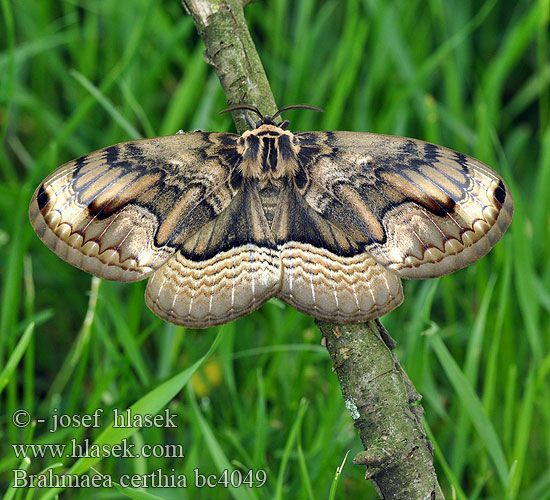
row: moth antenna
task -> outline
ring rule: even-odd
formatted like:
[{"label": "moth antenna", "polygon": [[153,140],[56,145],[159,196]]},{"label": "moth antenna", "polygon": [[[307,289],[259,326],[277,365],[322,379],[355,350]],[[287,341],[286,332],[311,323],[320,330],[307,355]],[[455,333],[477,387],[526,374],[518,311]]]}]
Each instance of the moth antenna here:
[{"label": "moth antenna", "polygon": [[251,111],[255,113],[262,119],[264,118],[260,111],[256,107],[249,105],[244,104],[240,104],[238,105],[232,106],[223,110],[218,113],[221,114],[238,110],[247,110]]},{"label": "moth antenna", "polygon": [[292,109],[306,109],[318,112],[324,112],[324,110],[320,108],[308,105],[302,104],[296,104],[292,105],[286,106],[278,110],[271,118],[274,119],[278,116],[285,111]]}]

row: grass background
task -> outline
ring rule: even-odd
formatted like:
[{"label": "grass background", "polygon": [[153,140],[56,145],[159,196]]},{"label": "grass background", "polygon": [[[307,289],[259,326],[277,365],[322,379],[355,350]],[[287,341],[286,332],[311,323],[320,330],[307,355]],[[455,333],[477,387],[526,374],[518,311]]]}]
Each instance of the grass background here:
[{"label": "grass background", "polygon": [[[27,218],[28,203],[35,187],[56,166],[88,152],[123,140],[173,133],[179,129],[234,130],[229,116],[216,114],[227,105],[215,74],[202,58],[203,47],[179,1],[127,0],[1,1],[0,46],[0,392],[0,491],[4,499],[55,498],[56,490],[10,490],[13,468],[85,471],[91,465],[104,474],[146,474],[158,469],[192,478],[193,469],[219,474],[225,468],[265,470],[269,479],[261,489],[192,488],[146,490],[160,498],[328,499],[336,470],[350,449],[350,459],[361,447],[313,320],[273,300],[243,320],[206,331],[185,330],[162,322],[147,309],[143,300],[144,284],[100,283],[58,259],[34,234]],[[248,5],[245,13],[279,106],[301,101],[327,109],[323,115],[304,111],[288,112],[292,130],[316,129],[369,131],[422,138],[470,154],[493,166],[509,183],[517,206],[510,231],[489,255],[464,271],[436,280],[405,283],[405,303],[382,320],[398,343],[396,353],[424,399],[425,424],[435,448],[435,462],[443,488],[450,499],[550,499],[550,82],[549,1],[400,0],[290,1],[270,0]],[[142,412],[162,410],[166,403],[177,416],[177,429],[143,429],[128,438],[134,443],[182,443],[186,458],[114,459],[77,462],[49,457],[25,462],[15,457],[10,443],[69,443],[72,438],[116,442],[124,436],[107,428],[112,408],[124,409],[138,401]],[[20,430],[10,423],[13,411],[26,407],[35,418],[47,418],[53,413],[82,414],[105,409],[102,429],[70,428],[49,434],[46,423]],[[363,481],[364,470],[347,461],[336,489],[336,498],[378,498],[371,485]],[[68,489],[59,498],[149,498],[144,493],[115,490]]]}]

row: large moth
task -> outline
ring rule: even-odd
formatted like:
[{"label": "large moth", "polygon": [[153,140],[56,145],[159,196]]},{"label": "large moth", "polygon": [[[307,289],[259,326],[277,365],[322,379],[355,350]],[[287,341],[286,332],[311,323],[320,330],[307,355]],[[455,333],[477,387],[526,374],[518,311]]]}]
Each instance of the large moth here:
[{"label": "large moth", "polygon": [[83,270],[106,279],[132,282],[150,277],[146,291],[146,304],[164,320],[189,327],[203,328],[228,322],[255,310],[274,296],[311,316],[340,323],[362,322],[380,317],[398,306],[403,300],[401,278],[423,279],[449,274],[481,258],[496,244],[510,224],[514,207],[510,192],[503,179],[481,161],[446,148],[415,139],[367,133],[338,131],[294,133],[287,130],[288,121],[276,123],[275,118],[292,106],[280,109],[273,117],[262,116],[256,108],[247,105],[230,108],[252,110],[262,119],[242,135],[199,131],[121,143],[82,156],[59,167],[37,187],[30,205],[30,219],[39,238],[61,258]]}]

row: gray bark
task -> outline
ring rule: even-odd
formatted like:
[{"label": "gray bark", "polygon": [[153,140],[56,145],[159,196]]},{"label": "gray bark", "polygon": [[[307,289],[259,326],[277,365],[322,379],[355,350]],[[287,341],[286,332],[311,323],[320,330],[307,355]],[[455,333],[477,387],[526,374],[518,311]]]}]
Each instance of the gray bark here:
[{"label": "gray bark", "polygon": [[444,499],[443,494],[439,486],[433,465],[433,451],[430,443],[427,439],[421,421],[423,409],[418,403],[421,397],[391,351],[395,344],[379,320],[363,324],[351,325],[337,325],[323,321],[317,321],[333,363],[333,368],[339,379],[346,405],[353,419],[365,449],[354,458],[354,463],[366,466],[366,480],[371,478],[382,499]]}]

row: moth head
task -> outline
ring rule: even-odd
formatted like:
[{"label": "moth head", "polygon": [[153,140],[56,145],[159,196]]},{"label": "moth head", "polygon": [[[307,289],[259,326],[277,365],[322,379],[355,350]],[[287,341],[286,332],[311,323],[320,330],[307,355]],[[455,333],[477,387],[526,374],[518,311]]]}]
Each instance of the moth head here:
[{"label": "moth head", "polygon": [[[219,112],[219,114],[240,110],[245,110],[245,116],[247,121],[251,127],[251,129],[256,129],[263,125],[274,125],[284,130],[288,127],[290,123],[288,120],[284,120],[278,123],[274,120],[285,111],[292,109],[306,109],[324,113],[324,110],[320,108],[303,104],[298,104],[286,106],[280,109],[272,116],[264,115],[255,106],[244,104],[238,105],[232,106]],[[256,113],[261,119],[255,123],[251,117],[250,118],[249,111]]]}]

